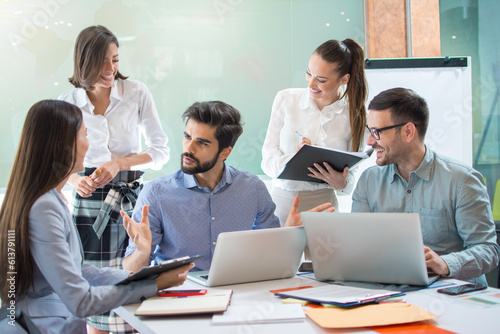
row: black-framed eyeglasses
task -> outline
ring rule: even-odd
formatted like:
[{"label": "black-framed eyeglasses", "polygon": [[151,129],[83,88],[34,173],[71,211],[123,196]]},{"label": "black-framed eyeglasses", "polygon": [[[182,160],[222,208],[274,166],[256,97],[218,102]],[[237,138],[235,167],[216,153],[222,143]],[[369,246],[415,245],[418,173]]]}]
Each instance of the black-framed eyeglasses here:
[{"label": "black-framed eyeglasses", "polygon": [[407,124],[409,122],[407,122],[399,124],[390,126],[377,129],[378,128],[371,128],[366,125],[366,127],[370,133],[372,137],[376,140],[379,140],[380,138],[380,134],[383,130],[384,131],[394,128],[403,126]]}]

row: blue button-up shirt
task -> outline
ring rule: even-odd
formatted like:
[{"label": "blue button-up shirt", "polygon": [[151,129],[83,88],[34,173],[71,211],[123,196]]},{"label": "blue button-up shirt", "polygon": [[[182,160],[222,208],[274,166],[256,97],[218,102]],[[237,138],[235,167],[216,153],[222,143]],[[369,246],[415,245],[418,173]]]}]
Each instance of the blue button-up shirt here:
[{"label": "blue button-up shirt", "polygon": [[[222,179],[213,190],[200,186],[193,175],[185,174],[180,170],[171,175],[159,178],[146,184],[138,198],[132,217],[138,223],[141,219],[143,205],[149,205],[149,218],[152,235],[152,251],[150,255],[150,260],[162,261],[173,258],[188,255],[204,255],[204,257],[196,261],[196,268],[200,270],[209,270],[218,235],[223,232],[280,227],[279,220],[274,214],[275,206],[265,185],[258,177],[250,173],[241,171],[229,166],[225,165]],[[125,255],[131,254],[136,248],[131,239]]]},{"label": "blue button-up shirt", "polygon": [[[353,195],[352,212],[396,212],[419,213],[421,222],[424,243],[442,257],[449,267],[451,277],[468,280],[478,277],[494,269],[498,265],[500,249],[496,241],[495,225],[493,220],[489,198],[480,173],[467,165],[440,155],[426,148],[426,154],[418,169],[410,173],[407,183],[393,164],[386,166],[374,166],[366,170],[361,176]],[[484,276],[479,280],[485,280]]]}]

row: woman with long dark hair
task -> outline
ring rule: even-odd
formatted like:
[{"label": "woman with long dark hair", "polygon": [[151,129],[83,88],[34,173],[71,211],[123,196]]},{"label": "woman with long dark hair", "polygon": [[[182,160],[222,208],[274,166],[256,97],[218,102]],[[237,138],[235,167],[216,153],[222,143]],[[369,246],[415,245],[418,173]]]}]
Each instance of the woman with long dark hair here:
[{"label": "woman with long dark hair", "polygon": [[[113,285],[130,276],[131,272],[112,268],[101,269],[83,262],[83,254],[79,237],[62,191],[70,175],[83,170],[83,161],[89,145],[86,128],[79,108],[67,102],[54,100],[44,100],[33,105],[27,115],[0,213],[0,254],[15,254],[9,261],[0,261],[0,284],[2,305],[12,305],[26,313],[42,333],[86,333],[85,317],[96,314],[155,295],[158,290],[182,284],[186,278],[190,265],[166,272],[154,279],[147,279],[123,285]],[[149,224],[146,214],[142,223],[129,226],[127,231],[135,238],[148,238]],[[18,328],[1,321],[0,332],[15,332]]]}]

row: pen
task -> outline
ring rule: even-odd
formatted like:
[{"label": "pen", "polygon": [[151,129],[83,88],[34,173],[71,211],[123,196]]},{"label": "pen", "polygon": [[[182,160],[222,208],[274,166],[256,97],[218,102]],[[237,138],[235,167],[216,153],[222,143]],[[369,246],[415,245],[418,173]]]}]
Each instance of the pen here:
[{"label": "pen", "polygon": [[302,135],[297,131],[295,131],[295,134],[302,139],[303,135]]}]

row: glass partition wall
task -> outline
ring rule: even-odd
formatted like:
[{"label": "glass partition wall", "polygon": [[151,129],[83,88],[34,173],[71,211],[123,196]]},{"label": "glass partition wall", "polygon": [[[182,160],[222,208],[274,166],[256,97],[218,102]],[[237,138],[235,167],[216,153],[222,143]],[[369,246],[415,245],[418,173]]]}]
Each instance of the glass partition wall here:
[{"label": "glass partition wall", "polygon": [[99,24],[108,27],[119,39],[120,71],[131,78],[143,81],[151,91],[157,105],[164,130],[168,134],[171,158],[161,171],[148,171],[144,177],[148,180],[171,173],[180,167],[181,144],[184,126],[181,117],[186,108],[196,101],[221,100],[234,106],[243,114],[244,131],[227,162],[237,168],[260,174],[261,151],[274,97],[279,90],[292,87],[306,87],[305,73],[309,57],[317,46],[329,39],[354,38],[364,46],[363,0],[200,0],[178,1],[91,0],[87,1],[55,0],[1,0],[0,5],[0,79],[2,108],[0,114],[0,188],[6,186],[24,118],[30,106],[40,99],[53,98],[72,87],[67,80],[72,74],[72,58],[74,43],[79,32],[87,26]]}]

